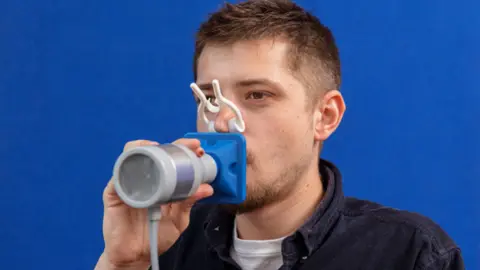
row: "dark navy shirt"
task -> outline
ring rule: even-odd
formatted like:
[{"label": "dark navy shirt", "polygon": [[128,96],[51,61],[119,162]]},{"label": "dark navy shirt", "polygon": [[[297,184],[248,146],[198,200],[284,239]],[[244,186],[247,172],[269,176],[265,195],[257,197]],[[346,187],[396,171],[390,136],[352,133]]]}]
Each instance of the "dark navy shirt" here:
[{"label": "dark navy shirt", "polygon": [[[390,208],[368,201],[345,197],[342,191],[342,179],[339,171],[332,163],[321,159],[319,166],[325,191],[324,196],[314,213],[307,222],[293,234],[283,240],[282,246],[283,265],[280,270],[295,269],[319,269],[323,270],[360,269],[370,270],[409,269],[431,269],[456,270],[465,269],[459,248],[440,227],[428,218],[414,213]],[[230,249],[233,239],[233,228],[234,216],[216,206],[199,204],[192,209],[190,225],[175,244],[160,257],[160,269],[177,270],[204,269],[218,270],[223,269],[241,269],[230,257]]]}]

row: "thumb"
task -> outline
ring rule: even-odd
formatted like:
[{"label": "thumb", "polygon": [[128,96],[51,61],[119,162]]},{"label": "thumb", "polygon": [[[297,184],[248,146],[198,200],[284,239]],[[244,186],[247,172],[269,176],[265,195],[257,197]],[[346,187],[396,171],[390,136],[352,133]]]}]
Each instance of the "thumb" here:
[{"label": "thumb", "polygon": [[190,212],[193,206],[197,201],[212,195],[213,193],[213,189],[210,185],[206,184],[202,184],[198,189],[195,194],[183,201],[181,201],[171,204],[171,208],[169,212],[169,216],[173,219],[173,222],[178,229],[180,233],[184,231],[189,224]]},{"label": "thumb", "polygon": [[107,208],[123,204],[123,202],[120,198],[116,192],[114,185],[113,176],[109,181],[107,185],[104,189],[102,198],[103,200],[104,207]]}]

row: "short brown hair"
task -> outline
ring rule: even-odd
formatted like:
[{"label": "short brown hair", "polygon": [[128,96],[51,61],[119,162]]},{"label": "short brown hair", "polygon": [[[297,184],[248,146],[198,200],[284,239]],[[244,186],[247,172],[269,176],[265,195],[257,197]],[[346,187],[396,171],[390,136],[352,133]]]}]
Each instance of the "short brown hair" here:
[{"label": "short brown hair", "polygon": [[321,90],[339,89],[341,78],[339,54],[331,31],[319,21],[319,19],[291,1],[285,0],[251,0],[235,4],[226,3],[217,11],[209,16],[207,21],[201,24],[196,36],[193,72],[195,81],[197,77],[197,63],[202,51],[207,44],[214,44],[229,45],[239,41],[280,38],[290,43],[289,62],[289,67],[293,73],[308,89],[312,89],[313,96]]}]

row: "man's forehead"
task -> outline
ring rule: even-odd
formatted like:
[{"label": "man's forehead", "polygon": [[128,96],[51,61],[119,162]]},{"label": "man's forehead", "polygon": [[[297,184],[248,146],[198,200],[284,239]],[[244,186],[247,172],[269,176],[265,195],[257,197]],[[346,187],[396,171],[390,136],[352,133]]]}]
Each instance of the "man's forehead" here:
[{"label": "man's forehead", "polygon": [[278,63],[283,61],[285,57],[288,48],[287,44],[279,41],[276,42],[272,41],[267,40],[263,41],[242,41],[227,45],[207,45],[203,50],[199,57],[198,62],[199,67],[201,66],[206,67],[214,67],[217,62],[234,62],[240,64],[249,64],[253,61],[263,63],[274,62]]},{"label": "man's forehead", "polygon": [[255,80],[263,78],[268,78],[273,80],[280,75],[279,73],[288,71],[284,62],[286,47],[286,43],[267,41],[246,41],[240,42],[230,45],[207,45],[199,58],[197,69],[197,84],[205,84],[210,83],[214,79],[218,79],[221,83],[231,83],[241,81]]}]

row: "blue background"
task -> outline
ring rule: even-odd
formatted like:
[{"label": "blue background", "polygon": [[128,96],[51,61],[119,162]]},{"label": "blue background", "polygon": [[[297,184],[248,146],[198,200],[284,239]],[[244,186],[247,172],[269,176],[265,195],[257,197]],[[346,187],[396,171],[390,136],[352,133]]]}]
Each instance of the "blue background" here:
[{"label": "blue background", "polygon": [[[92,269],[103,248],[102,229],[102,191],[111,174],[112,165],[126,141],[142,138],[168,142],[194,130],[195,106],[189,90],[194,33],[198,26],[222,1],[143,1],[109,0],[43,1],[7,0],[0,4],[0,269]],[[319,16],[334,31],[340,48],[343,67],[343,90],[348,109],[340,129],[327,143],[324,157],[337,163],[343,172],[346,194],[421,213],[430,217],[442,226],[462,247],[468,269],[480,269],[480,208],[477,197],[480,189],[480,53],[480,1],[417,0],[361,1],[348,0],[326,1],[298,1]]]}]

